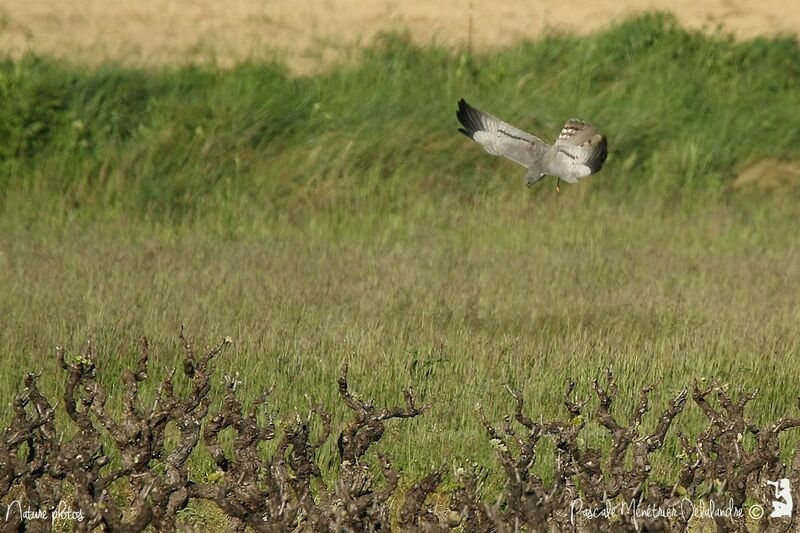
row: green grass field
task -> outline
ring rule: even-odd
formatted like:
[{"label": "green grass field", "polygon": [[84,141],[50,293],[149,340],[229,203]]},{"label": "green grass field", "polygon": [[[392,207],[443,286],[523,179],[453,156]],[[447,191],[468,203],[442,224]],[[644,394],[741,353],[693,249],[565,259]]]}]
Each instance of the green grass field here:
[{"label": "green grass field", "polygon": [[[146,333],[155,345],[152,377],[159,377],[179,362],[178,329],[182,322],[197,343],[212,343],[229,334],[235,342],[218,361],[218,375],[240,372],[245,402],[273,382],[279,418],[307,407],[306,394],[333,411],[336,431],[347,413],[337,398],[336,378],[343,362],[349,362],[353,389],[383,405],[402,403],[401,388],[410,384],[434,409],[416,420],[393,424],[380,446],[411,481],[439,464],[474,461],[494,470],[493,454],[474,407],[479,403],[494,422],[513,411],[505,386],[523,387],[532,415],[563,416],[559,397],[568,378],[576,378],[580,397],[590,395],[590,380],[611,364],[618,377],[626,416],[641,385],[659,381],[652,406],[661,411],[668,397],[696,377],[718,378],[762,390],[751,411],[761,424],[792,412],[800,382],[800,316],[796,284],[800,276],[800,243],[796,240],[800,196],[795,189],[733,191],[730,186],[739,171],[762,158],[800,160],[800,47],[795,39],[774,38],[740,42],[681,30],[670,18],[653,14],[586,38],[560,35],[475,57],[437,48],[416,48],[397,36],[386,36],[367,51],[359,65],[305,78],[290,78],[280,65],[246,64],[227,70],[204,67],[144,71],[107,65],[93,68],[33,58],[0,63],[0,399],[8,404],[28,370],[42,370],[42,389],[56,396],[62,386],[53,348],[60,343],[74,352],[91,336],[100,348],[101,380],[117,391],[121,373],[135,361],[137,337]],[[577,116],[598,124],[609,138],[610,155],[603,172],[557,194],[551,181],[526,189],[519,166],[490,157],[456,131],[455,104],[459,97],[546,137],[554,138],[566,118]],[[676,420],[678,429],[690,433],[704,427],[701,412],[693,405]],[[676,467],[674,438],[657,467],[666,475]],[[197,457],[197,477],[211,473],[211,461]],[[334,444],[324,449],[321,465],[334,464]],[[602,441],[602,432],[592,425],[586,436]],[[800,440],[796,433],[786,441],[791,450]]]}]

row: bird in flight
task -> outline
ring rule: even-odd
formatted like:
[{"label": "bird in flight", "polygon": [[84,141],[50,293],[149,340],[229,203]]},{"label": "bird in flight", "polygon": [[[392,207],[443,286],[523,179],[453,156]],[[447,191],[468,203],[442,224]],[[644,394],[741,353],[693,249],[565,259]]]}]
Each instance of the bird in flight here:
[{"label": "bird in flight", "polygon": [[457,118],[463,126],[459,131],[480,144],[491,155],[505,157],[528,169],[524,180],[529,187],[547,175],[555,176],[557,180],[556,187],[557,192],[561,180],[574,184],[583,178],[599,171],[607,158],[607,140],[592,124],[575,119],[571,119],[566,122],[554,144],[550,145],[538,138],[468,104],[465,100],[461,99],[458,103]]}]

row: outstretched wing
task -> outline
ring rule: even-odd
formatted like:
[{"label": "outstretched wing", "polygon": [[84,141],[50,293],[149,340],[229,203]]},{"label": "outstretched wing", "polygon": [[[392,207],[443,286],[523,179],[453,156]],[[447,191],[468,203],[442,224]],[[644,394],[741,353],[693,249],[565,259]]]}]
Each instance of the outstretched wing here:
[{"label": "outstretched wing", "polygon": [[607,139],[593,125],[576,119],[570,119],[565,124],[557,140],[551,149],[551,154],[548,158],[547,173],[558,176],[566,181],[574,183],[580,179],[600,170],[607,157]]},{"label": "outstretched wing", "polygon": [[487,152],[493,155],[505,157],[523,166],[529,167],[540,163],[549,146],[540,139],[468,104],[465,100],[461,99],[458,104],[457,118],[464,127],[459,129],[460,132],[482,145]]}]

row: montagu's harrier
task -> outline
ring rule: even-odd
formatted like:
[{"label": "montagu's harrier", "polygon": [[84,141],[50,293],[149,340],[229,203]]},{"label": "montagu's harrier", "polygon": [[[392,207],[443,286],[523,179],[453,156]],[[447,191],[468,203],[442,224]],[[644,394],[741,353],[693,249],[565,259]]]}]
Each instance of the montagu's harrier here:
[{"label": "montagu's harrier", "polygon": [[459,131],[482,145],[487,152],[493,155],[505,157],[527,168],[525,180],[528,185],[532,185],[547,175],[558,177],[555,189],[559,190],[560,179],[572,184],[600,170],[607,156],[607,140],[592,124],[575,119],[571,119],[566,122],[554,144],[550,145],[538,138],[468,104],[465,100],[461,99],[458,104],[457,118],[463,126]]}]

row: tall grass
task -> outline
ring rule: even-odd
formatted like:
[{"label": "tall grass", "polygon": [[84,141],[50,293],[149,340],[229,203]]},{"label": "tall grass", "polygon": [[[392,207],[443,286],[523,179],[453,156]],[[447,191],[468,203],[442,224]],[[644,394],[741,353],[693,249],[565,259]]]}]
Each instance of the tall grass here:
[{"label": "tall grass", "polygon": [[[241,372],[245,400],[273,381],[280,412],[306,406],[305,393],[327,405],[340,425],[345,412],[336,400],[335,378],[343,361],[349,361],[353,388],[383,404],[397,403],[401,386],[412,384],[433,410],[394,430],[380,445],[413,478],[441,461],[492,463],[491,452],[473,407],[479,403],[494,421],[511,412],[504,385],[523,387],[534,414],[558,415],[561,388],[570,376],[578,380],[578,395],[589,395],[589,380],[611,363],[629,401],[644,383],[661,380],[652,401],[657,407],[694,377],[717,377],[763,390],[752,409],[763,423],[790,412],[797,387],[800,323],[793,282],[800,277],[800,247],[796,238],[797,196],[785,189],[771,195],[732,193],[727,188],[738,170],[757,158],[800,158],[800,47],[789,37],[742,42],[686,31],[665,15],[650,15],[583,39],[564,34],[475,57],[434,47],[418,48],[394,36],[382,37],[357,66],[294,79],[279,65],[243,64],[231,69],[192,67],[147,71],[107,65],[91,68],[34,57],[0,64],[0,401],[8,403],[27,369],[41,369],[43,389],[57,394],[61,385],[51,349],[58,342],[74,350],[90,335],[101,348],[101,374],[113,391],[123,369],[134,362],[135,336],[148,334],[157,346],[151,376],[165,372],[177,361],[177,328],[183,322],[202,344],[230,334],[236,345],[219,363],[219,374]],[[455,101],[460,97],[550,139],[571,115],[593,121],[608,135],[611,153],[603,172],[557,196],[548,184],[526,190],[519,167],[490,157],[456,132]],[[701,416],[690,409],[677,420],[684,432],[700,428]],[[197,476],[209,473],[210,461],[197,457]],[[658,467],[666,472],[675,466],[667,453]]]},{"label": "tall grass", "polygon": [[245,63],[231,69],[190,67],[145,71],[107,65],[91,68],[34,57],[0,63],[0,198],[4,209],[35,218],[39,212],[98,213],[122,212],[168,220],[189,218],[210,210],[226,216],[254,209],[279,210],[300,205],[337,210],[344,205],[362,209],[364,200],[390,208],[401,206],[422,194],[473,198],[499,186],[485,177],[498,168],[516,178],[519,170],[490,159],[455,133],[454,104],[460,96],[550,140],[571,115],[596,122],[608,136],[612,153],[603,174],[592,182],[594,189],[626,192],[648,190],[660,193],[724,189],[743,163],[768,156],[798,157],[800,147],[800,84],[800,48],[793,38],[758,39],[741,43],[684,30],[666,15],[649,15],[587,38],[557,35],[490,54],[470,56],[435,47],[418,48],[395,36],[385,36],[366,52],[359,65],[305,78],[293,78],[279,65]]}]

